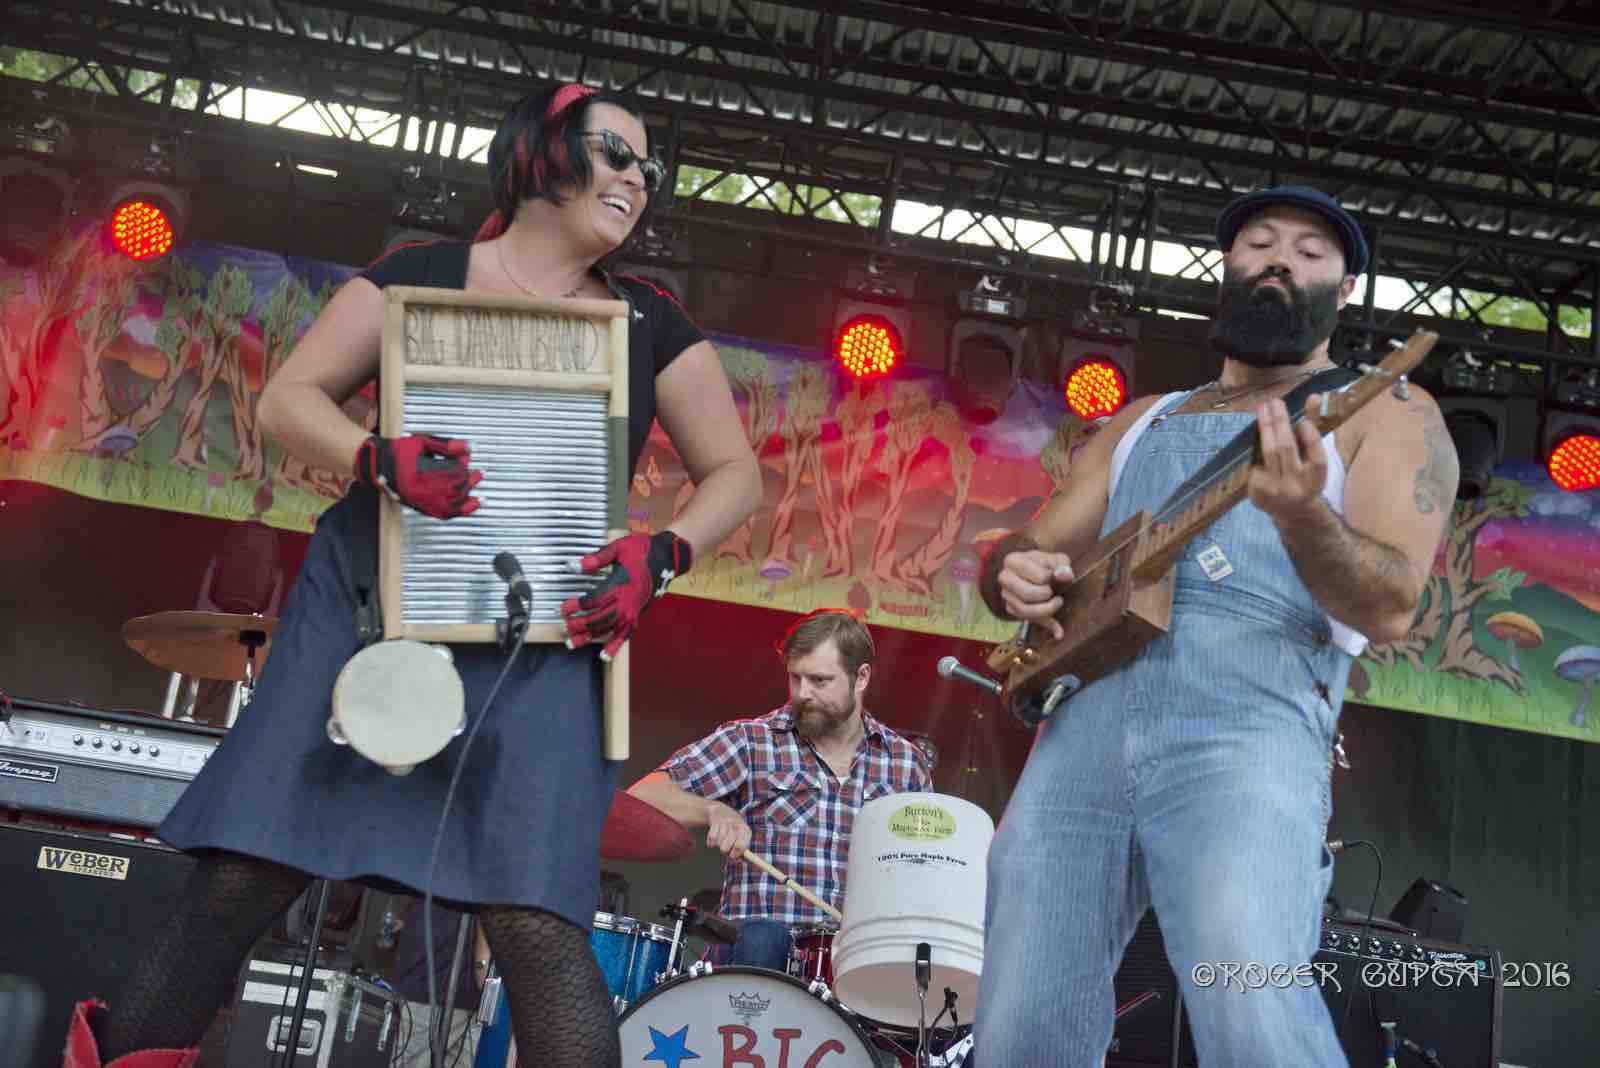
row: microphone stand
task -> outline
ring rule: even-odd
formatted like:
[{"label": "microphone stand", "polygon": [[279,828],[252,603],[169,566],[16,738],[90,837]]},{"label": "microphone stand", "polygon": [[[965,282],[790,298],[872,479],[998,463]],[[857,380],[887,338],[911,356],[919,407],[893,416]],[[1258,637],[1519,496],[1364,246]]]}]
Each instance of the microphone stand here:
[{"label": "microphone stand", "polygon": [[530,624],[531,608],[516,592],[514,587],[507,591],[505,598],[507,618],[495,622],[501,653],[510,654],[523,640]]},{"label": "microphone stand", "polygon": [[916,945],[915,976],[919,1000],[918,1046],[917,1050],[916,1063],[924,1068],[929,1065],[930,1054],[927,1043],[926,996],[930,978],[930,944],[923,942]]},{"label": "microphone stand", "polygon": [[472,920],[470,916],[463,914],[458,921],[458,928],[450,972],[445,989],[445,997],[430,1022],[430,1052],[436,1068],[445,1066],[448,1055],[448,1043],[463,958],[468,946],[468,937]]},{"label": "microphone stand", "polygon": [[284,1063],[292,1065],[298,1055],[298,1044],[303,1024],[315,967],[331,889],[331,880],[320,879],[321,885],[299,984],[296,1003],[291,1018],[287,1043],[284,1049]]}]

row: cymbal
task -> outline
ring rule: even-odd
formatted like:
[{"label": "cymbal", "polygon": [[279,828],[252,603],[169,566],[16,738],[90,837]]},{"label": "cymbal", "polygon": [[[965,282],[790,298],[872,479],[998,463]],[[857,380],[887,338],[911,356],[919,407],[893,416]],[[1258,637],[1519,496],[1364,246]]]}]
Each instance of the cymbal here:
[{"label": "cymbal", "polygon": [[254,671],[258,676],[270,648],[271,636],[277,621],[274,617],[195,611],[171,611],[134,618],[123,625],[122,633],[129,645],[156,666],[191,677],[242,682],[246,677],[246,636],[258,642],[253,655]]},{"label": "cymbal", "polygon": [[694,838],[681,825],[652,805],[626,792],[618,791],[614,796],[601,836],[601,855],[604,859],[626,861],[667,861],[683,859],[694,850]]}]

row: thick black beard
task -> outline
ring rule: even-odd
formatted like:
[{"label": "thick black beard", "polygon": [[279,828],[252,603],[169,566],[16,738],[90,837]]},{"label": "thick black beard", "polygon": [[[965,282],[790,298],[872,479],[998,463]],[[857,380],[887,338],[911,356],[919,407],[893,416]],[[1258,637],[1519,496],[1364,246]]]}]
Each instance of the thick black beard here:
[{"label": "thick black beard", "polygon": [[1278,275],[1286,290],[1257,286],[1267,273],[1246,280],[1228,273],[1220,287],[1217,313],[1213,319],[1208,336],[1210,346],[1224,356],[1257,368],[1303,365],[1315,350],[1331,337],[1337,324],[1339,283],[1326,283],[1299,289],[1288,276]]}]

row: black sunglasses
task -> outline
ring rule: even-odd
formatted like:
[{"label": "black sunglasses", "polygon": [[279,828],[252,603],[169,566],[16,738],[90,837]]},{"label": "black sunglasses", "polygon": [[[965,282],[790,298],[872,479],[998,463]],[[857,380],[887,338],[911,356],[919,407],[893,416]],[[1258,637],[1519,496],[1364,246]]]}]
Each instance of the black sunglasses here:
[{"label": "black sunglasses", "polygon": [[664,177],[664,165],[658,159],[638,156],[622,136],[610,130],[591,132],[585,132],[582,136],[586,139],[599,138],[607,165],[616,172],[623,173],[633,164],[638,164],[646,191],[651,194],[658,190]]}]

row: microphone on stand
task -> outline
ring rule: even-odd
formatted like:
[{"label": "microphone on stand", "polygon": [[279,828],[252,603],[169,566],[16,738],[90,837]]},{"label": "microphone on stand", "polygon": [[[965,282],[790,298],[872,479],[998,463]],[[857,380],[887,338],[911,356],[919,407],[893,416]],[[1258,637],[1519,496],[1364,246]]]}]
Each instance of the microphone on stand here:
[{"label": "microphone on stand", "polygon": [[524,605],[531,607],[533,596],[531,585],[525,577],[516,556],[507,551],[502,551],[493,558],[493,566],[497,574],[510,588],[510,593],[520,599]]},{"label": "microphone on stand", "polygon": [[995,695],[999,695],[1003,691],[1000,683],[979,674],[961,665],[956,656],[945,656],[938,661],[937,668],[938,674],[945,678],[955,678],[986,690]]},{"label": "microphone on stand", "polygon": [[507,618],[496,623],[501,650],[508,653],[522,641],[530,622],[533,598],[531,585],[525,577],[516,556],[508,551],[500,551],[493,559],[493,567],[498,576],[509,585],[506,597]]}]

